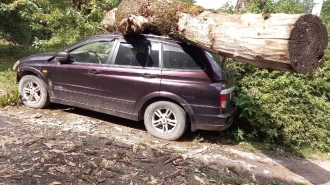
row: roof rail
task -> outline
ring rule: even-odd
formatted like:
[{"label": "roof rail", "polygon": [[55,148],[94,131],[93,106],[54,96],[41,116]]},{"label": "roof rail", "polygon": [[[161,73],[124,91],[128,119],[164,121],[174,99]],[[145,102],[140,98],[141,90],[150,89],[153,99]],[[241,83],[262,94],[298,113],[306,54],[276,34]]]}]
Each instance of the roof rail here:
[{"label": "roof rail", "polygon": [[[156,38],[160,38],[165,39],[172,40],[174,39],[168,36],[162,36],[151,34],[135,34],[137,35],[142,35],[147,37]],[[121,36],[122,33],[115,31],[117,32],[111,32],[111,34],[120,34]],[[132,33],[134,34],[136,33]]]},{"label": "roof rail", "polygon": [[162,36],[151,34],[143,34],[141,35],[147,36],[153,38],[160,38],[164,39],[173,40],[171,37],[167,36]]}]

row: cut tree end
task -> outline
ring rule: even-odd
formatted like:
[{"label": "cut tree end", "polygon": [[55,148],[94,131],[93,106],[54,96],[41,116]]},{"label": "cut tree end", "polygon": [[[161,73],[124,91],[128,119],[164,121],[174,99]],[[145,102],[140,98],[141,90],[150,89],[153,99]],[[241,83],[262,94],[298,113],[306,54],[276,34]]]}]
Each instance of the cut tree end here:
[{"label": "cut tree end", "polygon": [[300,17],[297,21],[294,26],[295,26],[292,30],[289,42],[289,51],[290,61],[293,68],[296,72],[303,74],[307,74],[313,72],[317,69],[321,63],[324,57],[324,51],[328,44],[328,34],[325,26],[322,22],[320,18],[311,14],[307,14]]}]

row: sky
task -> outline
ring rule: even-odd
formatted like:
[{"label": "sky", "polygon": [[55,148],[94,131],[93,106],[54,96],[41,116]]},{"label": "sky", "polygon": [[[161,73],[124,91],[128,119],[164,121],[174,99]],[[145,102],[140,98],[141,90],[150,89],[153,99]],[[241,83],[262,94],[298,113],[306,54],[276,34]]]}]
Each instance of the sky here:
[{"label": "sky", "polygon": [[234,6],[236,5],[236,1],[238,0],[195,0],[196,3],[194,4],[202,6],[205,8],[210,9],[217,9],[221,7],[223,5],[228,1],[230,3]]},{"label": "sky", "polygon": [[[224,5],[227,2],[231,3],[234,7],[236,4],[237,0],[194,0],[196,5],[199,5],[205,7],[203,8],[212,9],[218,9]],[[318,15],[319,16],[321,11],[322,5],[323,0],[314,0],[315,4],[315,8],[314,6],[312,14]]]}]

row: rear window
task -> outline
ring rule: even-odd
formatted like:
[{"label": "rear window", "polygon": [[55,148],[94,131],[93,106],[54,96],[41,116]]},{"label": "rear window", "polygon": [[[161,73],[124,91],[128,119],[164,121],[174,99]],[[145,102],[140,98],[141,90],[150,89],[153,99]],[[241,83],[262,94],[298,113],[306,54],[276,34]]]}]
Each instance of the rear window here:
[{"label": "rear window", "polygon": [[185,51],[180,47],[169,45],[164,44],[163,47],[163,52],[164,68],[173,69],[179,69],[198,70],[202,70],[205,68],[204,67],[197,57],[193,56],[191,53],[193,53],[190,48],[185,48]]},{"label": "rear window", "polygon": [[211,61],[211,64],[214,70],[219,71],[217,70],[222,70],[222,68],[220,64],[221,64],[220,58],[219,54],[218,57],[216,57],[210,53],[206,51],[205,52],[205,53],[209,61]]}]

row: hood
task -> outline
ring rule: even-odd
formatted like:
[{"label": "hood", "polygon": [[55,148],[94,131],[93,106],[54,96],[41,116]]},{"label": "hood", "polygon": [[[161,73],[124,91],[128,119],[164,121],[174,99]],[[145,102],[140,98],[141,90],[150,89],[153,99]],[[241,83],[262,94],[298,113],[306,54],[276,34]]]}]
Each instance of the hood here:
[{"label": "hood", "polygon": [[42,54],[37,54],[26,57],[19,60],[20,62],[20,63],[32,61],[47,61],[55,56],[56,53],[40,53]]}]

